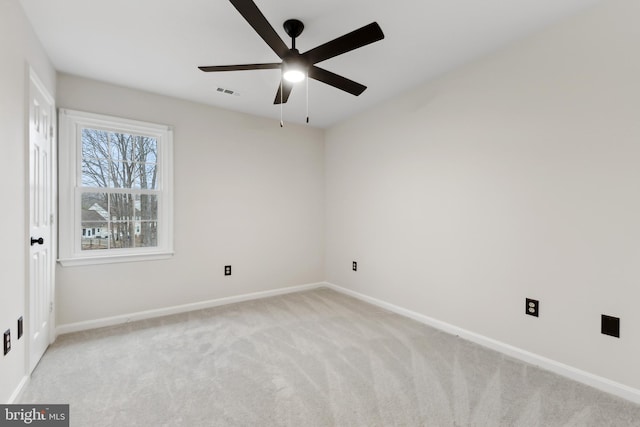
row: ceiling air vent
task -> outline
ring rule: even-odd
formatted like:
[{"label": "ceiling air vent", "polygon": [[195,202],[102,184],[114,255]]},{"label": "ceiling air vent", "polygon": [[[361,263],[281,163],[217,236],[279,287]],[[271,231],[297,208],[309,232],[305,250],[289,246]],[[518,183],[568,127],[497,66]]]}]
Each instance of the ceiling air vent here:
[{"label": "ceiling air vent", "polygon": [[231,95],[240,96],[240,94],[239,92],[228,89],[218,87],[217,90],[217,92],[226,94]]}]

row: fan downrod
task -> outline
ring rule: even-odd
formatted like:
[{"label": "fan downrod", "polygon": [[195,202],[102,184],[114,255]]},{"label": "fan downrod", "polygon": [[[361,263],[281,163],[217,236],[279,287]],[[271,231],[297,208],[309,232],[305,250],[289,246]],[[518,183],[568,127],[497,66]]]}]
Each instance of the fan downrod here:
[{"label": "fan downrod", "polygon": [[287,34],[292,38],[292,49],[295,49],[295,39],[303,32],[304,28],[304,24],[300,20],[296,19],[287,19],[283,24],[284,29]]}]

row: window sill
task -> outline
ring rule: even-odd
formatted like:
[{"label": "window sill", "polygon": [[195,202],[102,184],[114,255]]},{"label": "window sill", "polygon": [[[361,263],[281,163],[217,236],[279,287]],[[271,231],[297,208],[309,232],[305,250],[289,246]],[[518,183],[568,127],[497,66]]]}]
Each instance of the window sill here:
[{"label": "window sill", "polygon": [[152,253],[128,254],[115,255],[78,257],[74,258],[58,259],[59,264],[64,267],[84,266],[88,265],[107,264],[118,263],[135,262],[150,261],[166,259],[170,259],[175,254],[172,252],[156,252]]}]

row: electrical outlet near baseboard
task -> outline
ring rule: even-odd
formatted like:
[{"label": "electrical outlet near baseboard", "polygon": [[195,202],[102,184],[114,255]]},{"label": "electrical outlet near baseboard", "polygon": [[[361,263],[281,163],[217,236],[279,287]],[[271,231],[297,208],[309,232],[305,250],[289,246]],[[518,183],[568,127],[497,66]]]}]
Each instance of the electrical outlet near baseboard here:
[{"label": "electrical outlet near baseboard", "polygon": [[526,298],[526,314],[531,316],[538,317],[539,317],[539,301],[534,299]]},{"label": "electrical outlet near baseboard", "polygon": [[11,349],[11,341],[10,330],[8,330],[4,332],[3,341],[4,353],[5,357],[9,352]]},{"label": "electrical outlet near baseboard", "polygon": [[357,271],[357,262],[355,261],[353,261],[352,265],[352,269],[353,271]]},{"label": "electrical outlet near baseboard", "polygon": [[224,274],[225,276],[229,276],[232,275],[231,270],[231,265],[228,265],[224,267]]},{"label": "electrical outlet near baseboard", "polygon": [[18,318],[17,323],[17,339],[19,340],[23,335],[23,318],[22,316]]}]

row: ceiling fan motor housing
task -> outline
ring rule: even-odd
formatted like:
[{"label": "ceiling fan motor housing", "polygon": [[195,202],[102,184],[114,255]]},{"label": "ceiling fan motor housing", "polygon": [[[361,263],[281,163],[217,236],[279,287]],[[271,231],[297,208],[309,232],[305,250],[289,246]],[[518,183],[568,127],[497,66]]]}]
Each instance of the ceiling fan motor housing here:
[{"label": "ceiling fan motor housing", "polygon": [[283,59],[283,70],[285,71],[289,69],[296,69],[302,71],[306,73],[309,67],[309,63],[302,57],[297,49],[293,48],[289,52]]}]

